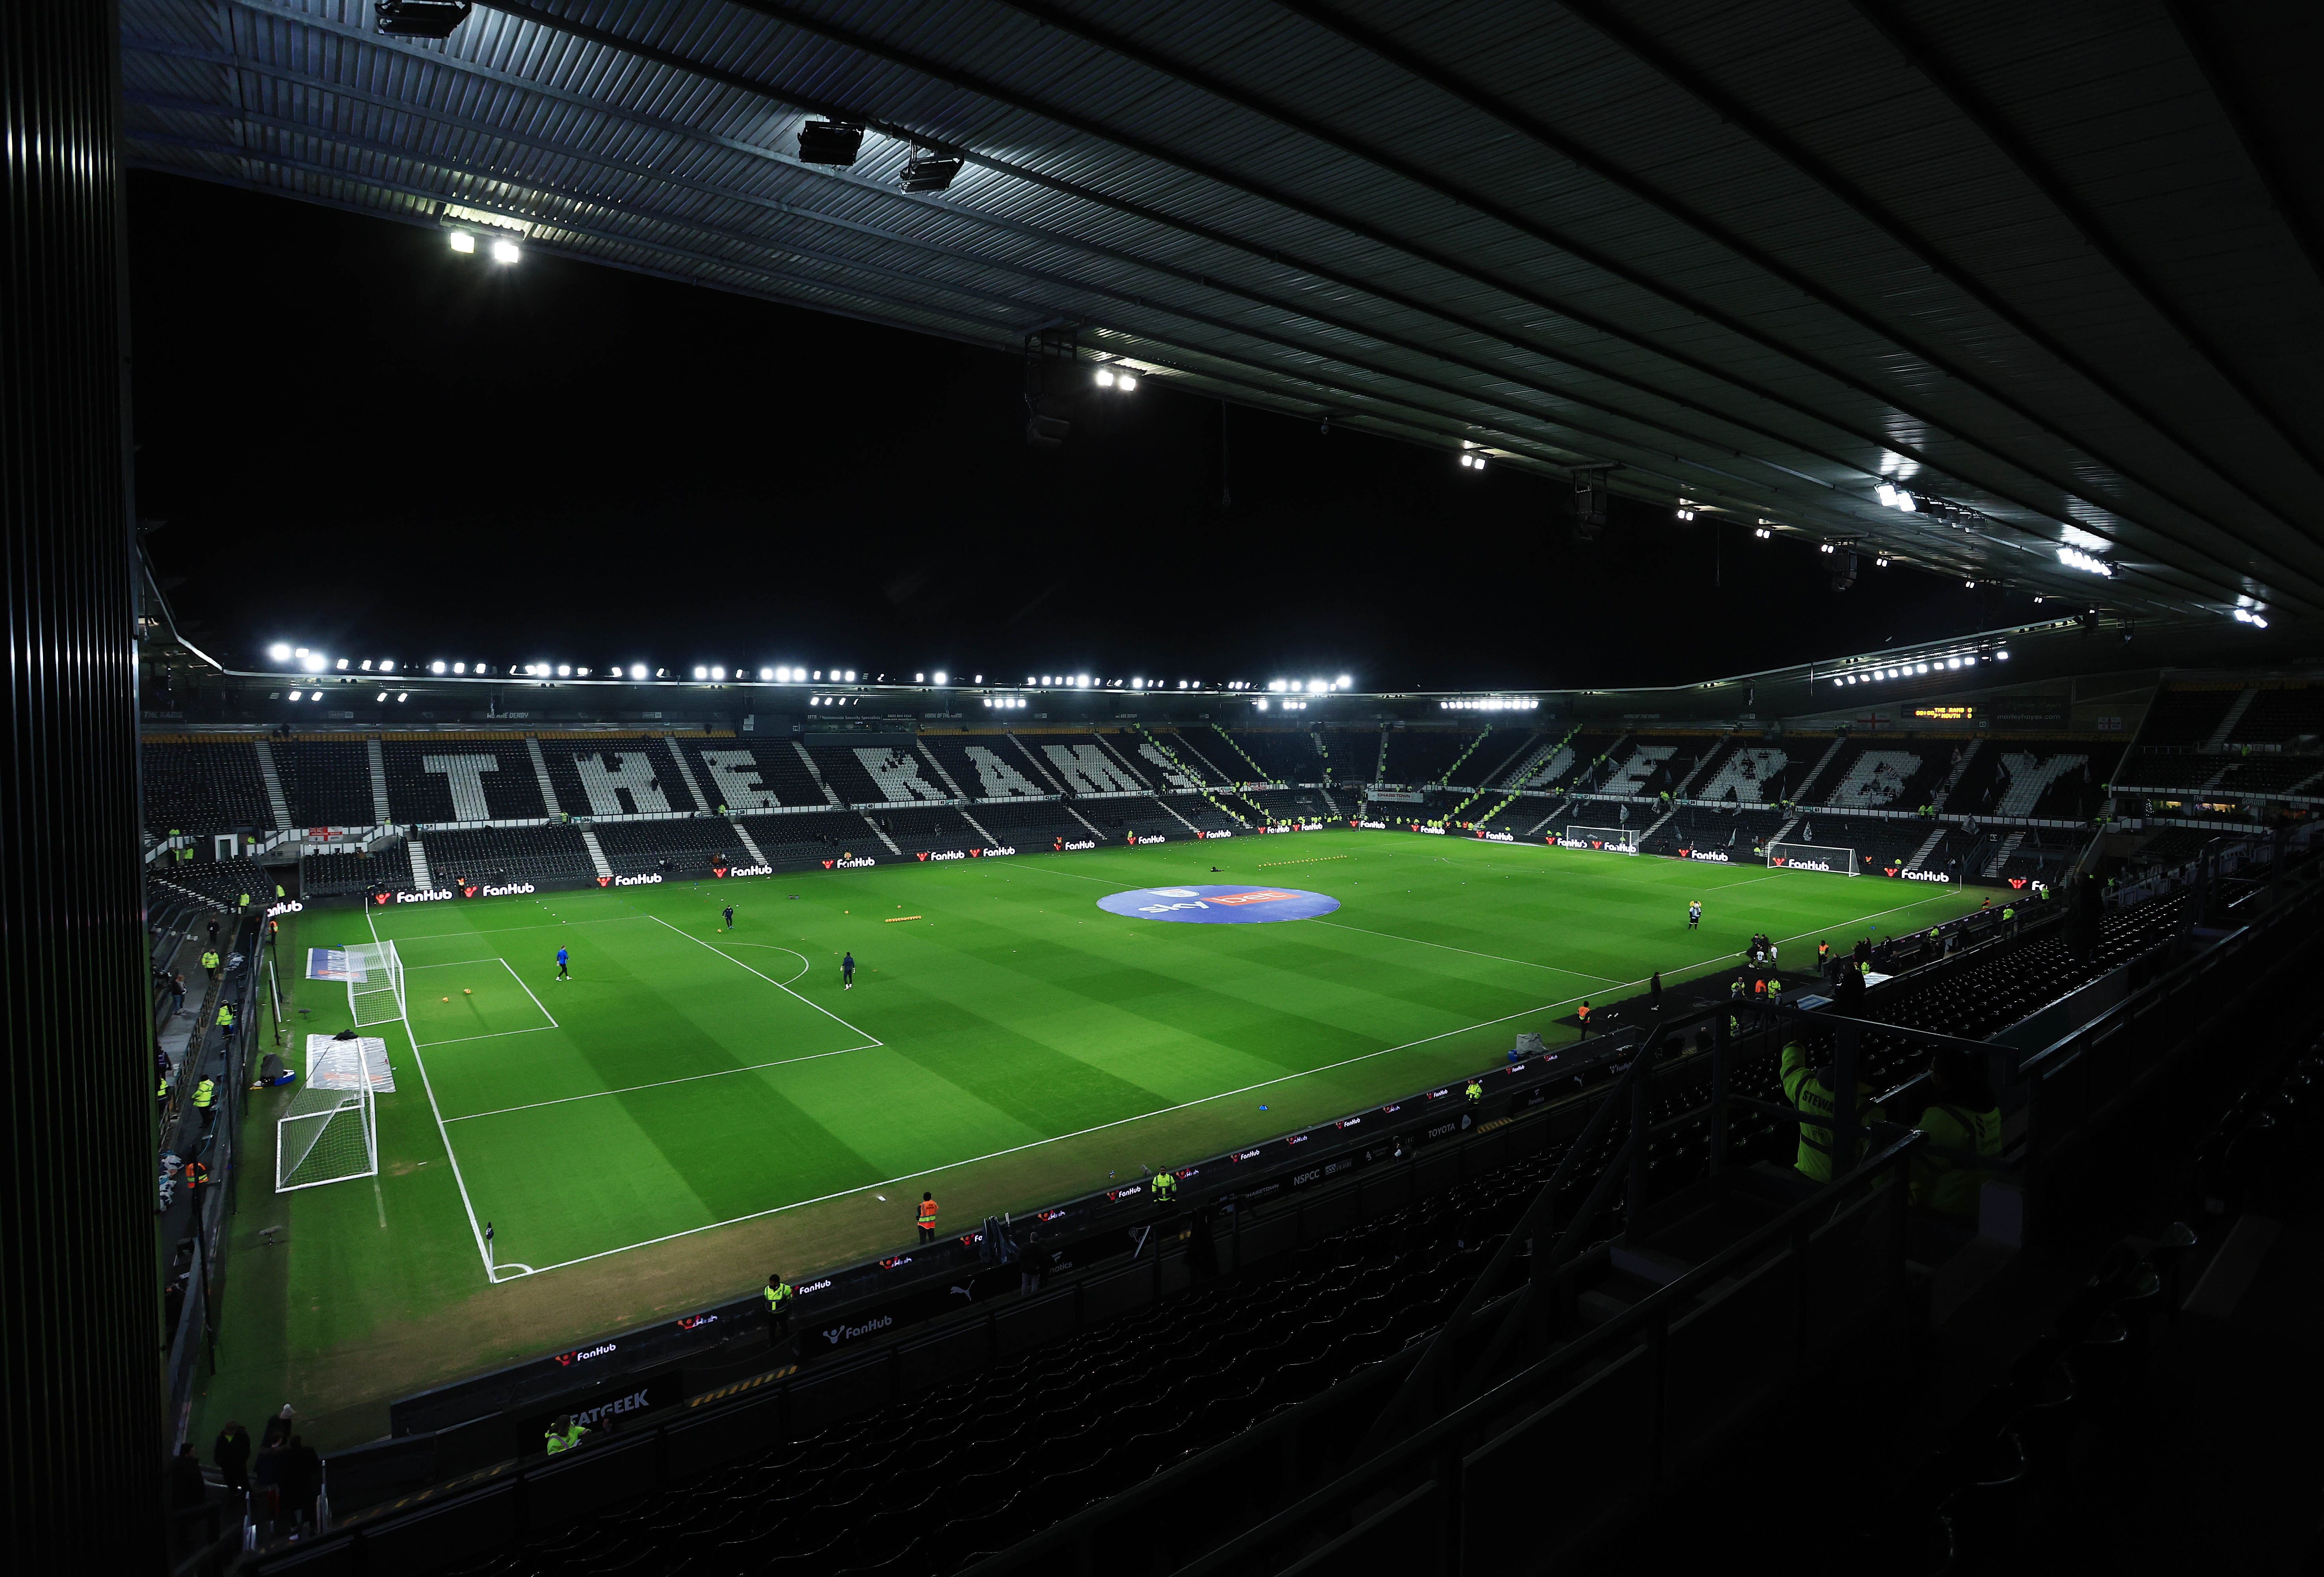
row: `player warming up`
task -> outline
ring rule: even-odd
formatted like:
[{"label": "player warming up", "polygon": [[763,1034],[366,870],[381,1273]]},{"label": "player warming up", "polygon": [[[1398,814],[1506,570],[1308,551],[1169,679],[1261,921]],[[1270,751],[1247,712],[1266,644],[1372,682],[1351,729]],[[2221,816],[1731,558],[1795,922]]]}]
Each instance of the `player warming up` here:
[{"label": "player warming up", "polygon": [[844,954],[841,966],[843,973],[843,990],[852,990],[852,978],[856,966],[851,951]]},{"label": "player warming up", "polygon": [[557,979],[561,982],[569,979],[569,959],[567,950],[560,945],[556,954],[558,972]]},{"label": "player warming up", "polygon": [[1702,907],[1699,899],[1689,903],[1687,928],[1691,931],[1699,929],[1702,913]]},{"label": "player warming up", "polygon": [[723,931],[731,932],[734,927],[734,910],[732,905],[725,907],[723,912],[724,923]]}]

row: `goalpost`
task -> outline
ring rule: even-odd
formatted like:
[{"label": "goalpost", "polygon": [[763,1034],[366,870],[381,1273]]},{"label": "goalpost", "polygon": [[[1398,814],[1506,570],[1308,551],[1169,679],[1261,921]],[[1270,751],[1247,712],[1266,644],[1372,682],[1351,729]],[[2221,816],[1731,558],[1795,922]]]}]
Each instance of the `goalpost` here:
[{"label": "goalpost", "polygon": [[1639,850],[1636,835],[1628,828],[1620,826],[1591,826],[1573,822],[1568,825],[1561,840],[1563,846],[1592,849],[1626,854],[1637,854]]},{"label": "goalpost", "polygon": [[393,941],[358,944],[346,949],[346,977],[350,1010],[358,1029],[401,1020],[406,1012],[404,971]]},{"label": "goalpost", "polygon": [[375,1096],[367,1078],[348,1089],[308,1085],[294,1093],[287,1112],[278,1120],[277,1192],[282,1192],[377,1175]]},{"label": "goalpost", "polygon": [[1856,850],[1849,847],[1818,845],[1788,842],[1767,844],[1766,853],[1766,864],[1772,868],[1827,872],[1854,876],[1861,873]]}]

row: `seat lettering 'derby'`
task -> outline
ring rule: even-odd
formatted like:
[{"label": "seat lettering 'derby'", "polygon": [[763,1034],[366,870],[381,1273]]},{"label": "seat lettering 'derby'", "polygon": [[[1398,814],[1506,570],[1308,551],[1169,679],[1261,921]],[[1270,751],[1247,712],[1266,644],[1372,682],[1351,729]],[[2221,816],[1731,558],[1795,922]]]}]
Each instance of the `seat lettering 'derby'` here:
[{"label": "seat lettering 'derby'", "polygon": [[1108,895],[1096,900],[1102,910],[1126,918],[1215,924],[1284,921],[1318,918],[1339,908],[1339,900],[1323,893],[1235,884],[1142,889]]}]

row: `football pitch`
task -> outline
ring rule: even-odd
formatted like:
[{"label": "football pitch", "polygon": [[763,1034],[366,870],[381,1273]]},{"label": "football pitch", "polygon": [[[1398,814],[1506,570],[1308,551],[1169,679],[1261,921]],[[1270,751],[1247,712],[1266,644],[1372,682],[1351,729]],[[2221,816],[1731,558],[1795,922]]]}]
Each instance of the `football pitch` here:
[{"label": "football pitch", "polygon": [[[1899,882],[1395,834],[1337,831],[1292,836],[304,913],[288,918],[277,954],[293,1066],[304,1066],[304,1036],[351,1023],[344,985],[291,979],[307,949],[392,939],[406,968],[406,1018],[384,1027],[398,1089],[379,1100],[380,1176],[283,1194],[270,1192],[276,1090],[253,1096],[216,1375],[200,1402],[205,1426],[263,1416],[290,1398],[332,1445],[383,1433],[386,1400],[466,1373],[744,1293],[775,1267],[794,1277],[910,1242],[912,1205],[933,1190],[950,1231],[1363,1108],[1499,1062],[1521,1029],[1558,1044],[1573,1007],[1731,967],[1752,932],[1767,931],[1802,964],[1816,945],[1916,928],[1976,907],[1976,894]],[[1706,905],[1701,931],[1685,928],[1691,898]],[[859,970],[844,990],[838,963],[851,950]]]}]

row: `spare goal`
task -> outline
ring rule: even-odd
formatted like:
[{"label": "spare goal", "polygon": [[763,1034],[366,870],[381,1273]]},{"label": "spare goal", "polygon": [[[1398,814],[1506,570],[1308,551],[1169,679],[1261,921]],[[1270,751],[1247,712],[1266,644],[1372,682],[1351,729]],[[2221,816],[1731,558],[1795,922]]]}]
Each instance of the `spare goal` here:
[{"label": "spare goal", "polygon": [[1628,828],[1620,826],[1591,826],[1581,824],[1569,824],[1560,842],[1565,847],[1586,848],[1627,854],[1637,854],[1639,850],[1636,836]]},{"label": "spare goal", "polygon": [[1792,843],[1775,843],[1766,846],[1766,862],[1771,868],[1854,875],[1859,874],[1859,863],[1854,848]]},{"label": "spare goal", "polygon": [[369,1079],[359,1079],[354,1088],[329,1088],[309,1084],[296,1091],[284,1115],[278,1121],[276,1185],[279,1193],[377,1174],[375,1096]]},{"label": "spare goal", "polygon": [[396,1022],[405,1014],[405,987],[403,967],[393,941],[355,945],[346,949],[344,967],[354,1023],[359,1028]]}]

